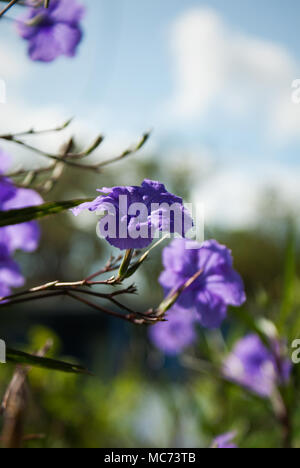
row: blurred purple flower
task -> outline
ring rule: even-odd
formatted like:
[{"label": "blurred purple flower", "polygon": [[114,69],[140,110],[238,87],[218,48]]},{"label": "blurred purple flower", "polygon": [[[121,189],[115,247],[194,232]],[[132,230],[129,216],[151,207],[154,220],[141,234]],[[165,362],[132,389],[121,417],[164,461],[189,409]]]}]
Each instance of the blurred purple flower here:
[{"label": "blurred purple flower", "polygon": [[195,342],[197,337],[195,329],[195,314],[191,311],[186,311],[178,310],[175,305],[168,313],[167,322],[161,322],[150,328],[150,338],[154,345],[163,351],[166,355],[176,355]]},{"label": "blurred purple flower", "polygon": [[184,207],[182,199],[168,192],[162,183],[145,179],[141,186],[137,186],[106,188],[97,191],[103,194],[94,200],[94,201],[80,205],[72,210],[73,214],[76,216],[84,210],[88,210],[92,212],[100,211],[109,213],[100,221],[99,227],[101,235],[112,245],[122,250],[131,249],[141,249],[150,245],[153,240],[155,231],[166,231],[172,233],[177,233],[183,236],[191,229],[193,223],[190,215]]},{"label": "blurred purple flower", "polygon": [[10,180],[6,178],[1,176],[1,171],[0,173],[0,210],[3,211],[3,205],[15,196],[16,192],[16,188],[13,185]]},{"label": "blurred purple flower", "polygon": [[201,244],[195,242],[182,239],[175,239],[163,252],[163,262],[165,269],[161,275],[159,280],[165,291],[166,295],[185,284],[189,278],[193,277],[198,271],[202,270],[201,274],[197,280],[181,294],[175,306],[183,310],[192,310],[195,315],[195,319],[199,321],[202,326],[206,328],[218,328],[226,316],[227,308],[229,305],[236,306],[240,306],[244,303],[246,299],[243,282],[240,276],[233,268],[233,260],[230,250],[226,247],[219,244],[214,240],[207,241]]},{"label": "blurred purple flower", "polygon": [[232,433],[227,433],[218,437],[213,441],[212,448],[227,449],[236,449],[237,447],[233,442],[234,438],[236,437],[236,433],[234,432],[230,432]]},{"label": "blurred purple flower", "polygon": [[[16,225],[7,226],[0,228],[0,243],[5,244],[8,249],[11,253],[19,249],[29,252],[33,251],[37,248],[40,238],[40,230],[37,222],[33,221]],[[27,189],[17,188],[6,178],[0,178],[0,212],[32,206],[41,204],[43,201],[39,194],[32,190]]]},{"label": "blurred purple flower", "polygon": [[21,274],[18,264],[11,259],[9,250],[7,248],[3,243],[0,243],[0,297],[4,297],[9,295],[11,291],[11,288],[15,287],[19,287],[23,286],[24,282],[24,278]]},{"label": "blurred purple flower", "polygon": [[17,23],[17,29],[21,37],[29,42],[29,56],[33,61],[51,62],[61,55],[65,55],[69,57],[73,57],[82,38],[82,32],[80,26],[80,22],[84,16],[85,8],[74,0],[51,0],[49,8],[45,9],[43,5],[36,8],[33,1],[27,1],[29,8],[25,15],[21,17]]},{"label": "blurred purple flower", "polygon": [[238,342],[232,352],[225,361],[223,367],[223,374],[229,380],[234,382],[263,397],[270,397],[275,389],[276,385],[283,385],[287,383],[290,377],[292,365],[289,359],[282,356],[282,345],[278,342],[273,342],[273,352],[265,346],[257,335],[252,334],[245,337]]},{"label": "blurred purple flower", "polygon": [[6,153],[0,148],[0,174],[4,174],[9,168],[11,164],[11,161],[10,156]]},{"label": "blurred purple flower", "polygon": [[[24,280],[20,273],[18,266],[11,258],[12,254],[19,249],[29,252],[33,251],[37,248],[40,238],[40,230],[37,222],[33,221],[16,225],[5,226],[0,228],[0,296],[9,295],[11,287],[19,287],[24,284]],[[0,149],[0,215],[4,211],[37,205],[41,204],[43,201],[39,194],[32,190],[19,188],[15,187],[8,178],[1,176],[9,167],[9,156],[4,153]]]}]

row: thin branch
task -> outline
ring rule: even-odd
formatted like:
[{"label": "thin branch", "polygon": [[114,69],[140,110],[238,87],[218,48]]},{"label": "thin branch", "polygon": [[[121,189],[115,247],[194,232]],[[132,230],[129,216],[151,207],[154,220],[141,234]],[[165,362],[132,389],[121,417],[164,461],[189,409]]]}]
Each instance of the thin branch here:
[{"label": "thin branch", "polygon": [[13,133],[0,135],[0,139],[20,146],[28,150],[51,160],[52,164],[46,168],[41,168],[33,170],[29,170],[19,169],[11,173],[5,174],[5,177],[16,178],[25,176],[25,180],[18,186],[23,187],[28,187],[38,176],[43,175],[52,174],[48,178],[48,184],[46,184],[46,188],[38,186],[37,189],[46,190],[50,190],[53,185],[60,177],[63,169],[63,165],[82,170],[89,171],[96,173],[101,173],[104,168],[138,152],[146,143],[149,139],[150,133],[145,133],[136,145],[126,150],[120,155],[101,162],[90,164],[79,162],[86,158],[94,152],[102,143],[104,139],[103,135],[99,135],[87,148],[82,151],[77,153],[71,152],[72,144],[68,150],[58,154],[50,153],[24,141],[23,138],[27,136],[34,136],[54,132],[58,132],[62,131],[68,127],[72,120],[70,119],[62,125],[48,130],[36,130],[32,129],[14,134]]},{"label": "thin branch", "polygon": [[[127,312],[132,315],[132,316],[137,315],[146,319],[148,318],[147,315],[139,312],[134,311],[127,306],[126,306],[122,304],[114,298],[113,294],[106,294],[98,293],[93,291],[80,289],[79,289],[74,290],[78,293],[89,295],[91,296],[100,298],[108,301],[112,303],[121,309],[125,310]],[[126,291],[123,291],[122,294],[126,293]]]},{"label": "thin branch", "polygon": [[4,16],[6,12],[10,10],[16,3],[18,3],[19,0],[11,0],[9,4],[3,9],[2,10],[1,12],[0,10],[0,18]]},{"label": "thin branch", "polygon": [[104,308],[81,297],[68,291],[67,290],[67,295],[72,298],[96,310],[108,315],[139,325],[145,324],[147,322],[143,319],[137,319],[135,315],[133,314],[122,315],[114,311],[109,310]]},{"label": "thin branch", "polygon": [[50,129],[35,130],[34,128],[29,129],[29,130],[17,133],[13,133],[1,135],[0,136],[1,139],[12,140],[15,138],[23,137],[33,135],[31,136],[36,136],[49,133],[60,132],[67,128],[71,123],[73,121],[73,117],[72,119],[69,119],[61,125]]},{"label": "thin branch", "polygon": [[[133,295],[137,293],[137,289],[133,284],[126,288],[116,290],[109,293],[100,292],[91,290],[93,287],[101,285],[114,287],[122,285],[122,281],[115,276],[105,281],[92,281],[96,278],[105,273],[119,269],[122,256],[114,258],[112,256],[104,268],[89,277],[79,281],[71,282],[63,282],[55,281],[43,284],[37,287],[31,288],[9,296],[0,298],[0,309],[3,308],[33,301],[62,296],[68,296],[79,301],[95,308],[99,311],[118,318],[137,324],[153,324],[163,319],[157,315],[155,310],[151,310],[145,313],[133,310],[127,306],[122,304],[116,297],[127,295]],[[118,308],[122,313],[106,309],[100,305],[92,303],[80,296],[86,295],[109,302]],[[139,251],[133,253],[133,257],[138,255]]]},{"label": "thin branch", "polygon": [[139,143],[134,147],[125,151],[119,156],[109,159],[106,161],[97,165],[98,168],[102,168],[106,166],[119,161],[125,158],[130,155],[132,155],[139,151],[146,143],[148,140],[150,136],[150,132],[146,132],[142,137]]},{"label": "thin branch", "polygon": [[94,279],[106,273],[116,271],[118,268],[119,270],[120,265],[119,265],[122,259],[122,255],[121,255],[116,258],[115,259],[112,255],[111,257],[104,268],[97,272],[91,275],[87,278],[85,279],[86,283],[89,283]]},{"label": "thin branch", "polygon": [[[17,299],[15,300],[8,301],[2,302],[0,304],[0,308],[5,308],[13,305],[34,301],[49,298],[60,296],[64,295],[67,292],[63,291],[56,291],[58,292],[54,292],[46,294],[42,294],[35,296],[30,295],[30,297]],[[31,294],[29,293],[28,293],[26,294]]]}]

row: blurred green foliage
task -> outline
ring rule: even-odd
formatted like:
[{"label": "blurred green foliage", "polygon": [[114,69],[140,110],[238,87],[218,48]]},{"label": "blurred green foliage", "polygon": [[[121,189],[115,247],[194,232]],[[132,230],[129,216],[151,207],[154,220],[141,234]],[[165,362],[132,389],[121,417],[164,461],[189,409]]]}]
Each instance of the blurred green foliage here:
[{"label": "blurred green foliage", "polygon": [[[81,377],[35,369],[31,371],[29,376],[30,392],[30,404],[28,408],[24,435],[36,434],[43,435],[42,439],[24,443],[25,447],[58,448],[89,448],[102,447],[106,448],[129,447],[206,447],[217,434],[231,430],[237,430],[239,446],[248,448],[281,447],[281,433],[268,402],[246,393],[241,389],[220,379],[213,373],[208,375],[199,362],[195,368],[182,362],[172,370],[167,366],[156,365],[155,371],[141,364],[141,360],[132,354],[126,365],[121,368],[116,376],[108,378],[99,369],[96,377]],[[45,338],[51,336],[55,342],[51,355],[58,357],[59,341],[50,330],[39,327],[31,331],[31,348],[38,348]],[[0,374],[0,388],[2,394],[12,371],[8,366],[2,366]],[[296,442],[300,437],[300,425],[295,430]],[[197,354],[206,354],[199,349]],[[199,339],[199,348],[203,345]]]}]

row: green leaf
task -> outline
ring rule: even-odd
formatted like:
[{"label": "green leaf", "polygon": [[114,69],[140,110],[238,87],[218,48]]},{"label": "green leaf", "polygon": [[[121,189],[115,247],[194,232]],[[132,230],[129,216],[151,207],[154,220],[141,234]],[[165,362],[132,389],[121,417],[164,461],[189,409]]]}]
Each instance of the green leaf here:
[{"label": "green leaf", "polygon": [[125,278],[126,278],[126,274],[128,270],[134,253],[134,249],[128,249],[125,254],[119,270],[119,273],[118,278],[120,281]]},{"label": "green leaf", "polygon": [[48,216],[60,213],[75,207],[83,203],[92,201],[92,199],[76,199],[76,200],[57,202],[51,202],[36,206],[13,210],[5,211],[6,212],[0,211],[0,227],[2,227],[10,225],[14,225],[38,219]]},{"label": "green leaf", "polygon": [[91,375],[91,373],[85,369],[83,367],[51,359],[37,356],[7,348],[6,353],[6,358],[8,362],[36,367],[68,373],[82,374]]}]

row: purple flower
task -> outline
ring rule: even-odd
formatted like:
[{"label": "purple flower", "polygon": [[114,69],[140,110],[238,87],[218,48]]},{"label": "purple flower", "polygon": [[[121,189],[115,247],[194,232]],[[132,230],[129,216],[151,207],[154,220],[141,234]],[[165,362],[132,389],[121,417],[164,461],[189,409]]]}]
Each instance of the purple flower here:
[{"label": "purple flower", "polygon": [[93,201],[81,205],[71,210],[76,217],[82,211],[87,209],[92,212],[102,212],[107,213],[101,220],[99,224],[100,235],[104,238],[112,245],[122,250],[129,249],[141,249],[150,245],[157,231],[166,231],[172,233],[177,233],[183,236],[191,229],[193,223],[190,215],[184,207],[182,199],[168,192],[163,184],[149,180],[144,180],[141,186],[137,186],[106,188],[97,191],[102,194]]},{"label": "purple flower", "polygon": [[5,173],[9,168],[11,164],[10,156],[6,153],[0,148],[0,174],[5,174]]},{"label": "purple flower", "polygon": [[212,448],[227,449],[236,449],[237,447],[233,442],[234,438],[236,437],[236,433],[234,432],[230,432],[232,433],[227,433],[223,435],[219,436],[213,441]]},{"label": "purple flower", "polygon": [[[37,222],[33,221],[16,225],[6,226],[0,228],[0,298],[9,295],[12,287],[19,287],[24,284],[24,280],[20,272],[18,265],[13,261],[11,257],[15,251],[19,249],[30,252],[36,249],[38,245],[40,237],[40,231]],[[15,187],[9,179],[1,175],[9,168],[9,157],[0,150],[0,217],[1,212],[41,204],[43,201],[39,194],[32,190],[19,188]]]},{"label": "purple flower", "polygon": [[234,382],[263,397],[270,397],[275,389],[276,385],[283,385],[287,383],[290,377],[292,365],[289,359],[282,356],[282,345],[278,342],[273,342],[272,345],[273,350],[269,349],[265,346],[257,335],[248,335],[237,343],[233,351],[226,359],[223,366],[223,373],[227,379]]},{"label": "purple flower", "polygon": [[41,6],[37,8],[33,8],[34,2],[28,2],[29,8],[25,15],[20,18],[17,24],[18,31],[21,37],[29,42],[29,56],[33,61],[51,62],[61,55],[65,55],[69,57],[73,57],[82,38],[82,32],[80,26],[80,22],[83,17],[85,9],[82,5],[78,4],[76,0],[51,0],[48,10]]},{"label": "purple flower", "polygon": [[195,314],[191,311],[184,311],[177,309],[175,305],[168,313],[167,322],[161,322],[150,328],[150,338],[155,346],[162,350],[166,355],[176,355],[195,342],[197,337],[195,329]]},{"label": "purple flower", "polygon": [[[0,243],[4,243],[11,253],[19,249],[29,252],[35,251],[38,246],[40,238],[40,230],[37,222],[33,221],[15,225],[7,226],[0,228]],[[39,194],[32,190],[26,189],[20,189],[13,186],[9,180],[5,179],[0,179],[0,211],[5,211],[38,205],[42,203],[43,201]]]},{"label": "purple flower", "polygon": [[19,287],[23,286],[24,282],[24,278],[21,274],[18,264],[11,259],[9,250],[7,248],[4,244],[0,243],[0,297],[4,297],[9,295],[12,287]]},{"label": "purple flower", "polygon": [[17,190],[16,189],[9,179],[6,178],[1,176],[1,171],[0,173],[0,210],[3,211],[3,205],[10,200],[15,196]]},{"label": "purple flower", "polygon": [[185,284],[188,280],[201,270],[202,272],[198,279],[182,293],[175,306],[185,311],[192,310],[196,318],[204,328],[218,328],[226,316],[227,309],[229,305],[236,306],[242,305],[246,299],[243,282],[240,276],[233,268],[233,260],[230,250],[226,247],[219,244],[214,240],[207,241],[202,244],[182,239],[175,239],[163,252],[163,262],[165,269],[161,275],[159,280],[165,291],[166,295]]}]

